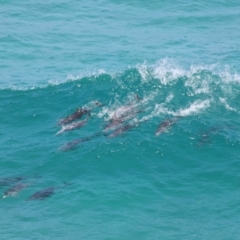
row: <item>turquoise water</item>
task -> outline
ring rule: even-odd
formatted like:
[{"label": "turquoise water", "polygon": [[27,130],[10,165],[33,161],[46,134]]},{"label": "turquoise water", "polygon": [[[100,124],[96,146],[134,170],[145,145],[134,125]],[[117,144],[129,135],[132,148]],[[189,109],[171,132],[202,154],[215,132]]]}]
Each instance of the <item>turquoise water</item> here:
[{"label": "turquoise water", "polygon": [[[239,68],[240,44],[240,4],[236,1],[204,1],[193,3],[158,1],[134,1],[130,3],[118,1],[74,1],[68,2],[51,0],[46,3],[36,3],[32,1],[0,1],[0,77],[0,132],[1,168],[0,189],[3,196],[9,188],[26,184],[15,196],[7,196],[1,199],[0,230],[1,239],[235,239],[239,238],[240,161],[239,157],[240,133],[239,123],[240,79]],[[62,126],[59,121],[76,112],[76,108],[87,109],[91,112]],[[27,201],[33,194],[50,187],[54,189],[50,197]],[[74,128],[79,121],[85,121],[84,126],[66,132],[69,127]],[[106,129],[111,120],[114,126],[110,129]]]}]

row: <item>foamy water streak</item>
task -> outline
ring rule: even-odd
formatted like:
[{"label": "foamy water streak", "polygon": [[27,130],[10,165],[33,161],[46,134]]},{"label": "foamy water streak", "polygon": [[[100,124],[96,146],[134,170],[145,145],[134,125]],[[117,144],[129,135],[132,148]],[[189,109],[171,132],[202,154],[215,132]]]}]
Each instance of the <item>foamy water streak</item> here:
[{"label": "foamy water streak", "polygon": [[185,109],[181,109],[175,114],[173,115],[177,116],[187,116],[195,114],[206,109],[210,106],[210,100],[200,101],[202,100],[198,100],[196,101],[189,106],[190,107]]},{"label": "foamy water streak", "polygon": [[227,109],[232,111],[238,113],[238,110],[232,107],[227,103],[226,99],[222,98],[219,98],[220,102],[223,103],[223,104],[226,108]]}]

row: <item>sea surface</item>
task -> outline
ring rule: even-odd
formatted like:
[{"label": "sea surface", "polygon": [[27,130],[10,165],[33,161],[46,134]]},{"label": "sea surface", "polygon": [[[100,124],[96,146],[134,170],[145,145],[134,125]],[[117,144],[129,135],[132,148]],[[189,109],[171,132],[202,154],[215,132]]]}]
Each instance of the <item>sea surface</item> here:
[{"label": "sea surface", "polygon": [[80,1],[53,0],[38,2],[31,0],[0,0],[0,195],[0,239],[112,239],[116,240],[167,239],[225,239],[239,239],[240,233],[240,66],[240,2],[236,0],[171,1],[143,0],[122,1],[118,0]]}]

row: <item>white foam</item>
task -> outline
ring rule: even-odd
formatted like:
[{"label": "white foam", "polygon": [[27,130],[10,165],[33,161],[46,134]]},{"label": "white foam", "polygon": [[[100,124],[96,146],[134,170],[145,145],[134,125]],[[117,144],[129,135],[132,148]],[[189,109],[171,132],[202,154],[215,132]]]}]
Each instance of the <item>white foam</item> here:
[{"label": "white foam", "polygon": [[171,101],[174,97],[175,96],[171,93],[167,96],[166,101],[166,103],[172,102]]},{"label": "white foam", "polygon": [[186,71],[181,67],[174,61],[171,59],[167,58],[160,61],[159,61],[154,65],[153,66],[153,76],[154,78],[158,78],[163,85],[167,85],[168,83],[178,79],[178,78],[186,75]]},{"label": "white foam", "polygon": [[156,104],[152,114],[154,116],[158,116],[162,114],[165,115],[173,115],[176,113],[170,110],[166,107],[165,108],[165,103],[161,103],[163,104]]},{"label": "white foam", "polygon": [[134,124],[145,122],[155,117],[163,115],[164,116],[171,116],[171,115],[176,117],[183,116],[181,117],[192,115],[200,112],[206,109],[210,106],[210,100],[198,100],[190,104],[190,106],[184,109],[181,109],[175,112],[167,108],[165,103],[159,104],[155,104],[155,106],[153,110],[150,114],[146,115],[139,119],[135,118],[130,122]]},{"label": "white foam", "polygon": [[199,75],[193,76],[192,74],[185,83],[185,87],[191,88],[196,96],[196,94],[206,93],[204,94],[206,94],[210,92],[210,81],[209,81],[206,79],[201,79]]},{"label": "white foam", "polygon": [[67,76],[67,80],[69,81],[73,81],[81,79],[85,77],[90,77],[94,76],[94,77],[98,76],[102,74],[104,74],[107,72],[103,69],[95,69],[91,71],[87,71],[81,72],[80,73],[76,75],[70,74]]},{"label": "white foam", "polygon": [[107,115],[108,115],[109,111],[109,108],[107,107],[103,107],[102,109],[97,115],[98,118],[102,118]]},{"label": "white foam", "polygon": [[154,116],[164,115],[181,116],[187,116],[195,114],[200,112],[200,111],[205,109],[209,107],[210,105],[210,100],[198,100],[190,104],[190,106],[184,109],[181,109],[175,112],[171,110],[168,109],[165,105],[165,103],[160,104],[156,104],[152,114],[152,118]]},{"label": "white foam", "polygon": [[[220,64],[212,64],[208,65],[200,64],[193,64],[188,67],[183,66],[182,64],[173,59],[169,58],[164,58],[151,65],[150,63],[144,62],[142,64],[138,64],[130,68],[131,69],[136,68],[141,76],[142,83],[154,80],[154,84],[156,84],[156,80],[157,78],[162,85],[174,84],[177,83],[179,78],[182,78],[186,87],[190,88],[189,95],[202,94],[210,94],[214,92],[213,86],[210,84],[218,82],[224,93],[231,94],[232,85],[228,83],[240,84],[240,74],[233,69],[229,66],[223,66]],[[116,71],[109,69],[104,69],[100,68],[98,69],[86,70],[80,71],[76,73],[70,73],[61,79],[56,79],[52,78],[44,83],[42,82],[33,86],[29,86],[26,82],[26,86],[4,86],[0,88],[1,89],[23,90],[23,91],[36,88],[44,88],[49,86],[47,85],[57,85],[62,84],[69,81],[77,81],[87,77],[90,81],[94,81],[96,77],[102,74],[107,74],[116,80],[116,84],[122,84],[117,82],[119,80],[126,69]],[[78,87],[81,87],[81,81],[79,81]],[[120,76],[120,78],[115,78],[116,76]],[[227,89],[228,84],[231,86]]]},{"label": "white foam", "polygon": [[229,83],[231,82],[240,83],[240,76],[237,72],[231,73],[231,71],[229,67],[230,66],[225,66],[225,68],[220,70],[219,73],[219,75],[224,82]]},{"label": "white foam", "polygon": [[[80,72],[77,74],[76,75],[72,74],[68,74],[66,78],[61,80],[51,79],[48,82],[48,84],[53,85],[59,85],[64,83],[67,82],[75,81],[80,80],[86,77],[88,78],[92,77],[96,77],[102,74],[104,74],[107,72],[103,69],[95,69],[91,71],[89,70],[85,70],[87,71]],[[79,83],[78,87],[82,86]]]},{"label": "white foam", "polygon": [[237,109],[233,108],[227,103],[225,98],[219,98],[220,102],[223,103],[226,109],[233,111],[237,113],[238,113]]},{"label": "white foam", "polygon": [[146,82],[149,76],[149,69],[146,62],[142,63],[144,64],[137,64],[137,65],[136,67],[141,76],[143,80],[143,83],[145,80]]},{"label": "white foam", "polygon": [[176,114],[175,112],[175,116],[187,116],[192,115],[198,113],[203,110],[209,107],[210,105],[210,100],[206,100],[200,101],[202,100],[198,100],[194,102],[193,102],[189,107],[185,109],[180,109]]}]

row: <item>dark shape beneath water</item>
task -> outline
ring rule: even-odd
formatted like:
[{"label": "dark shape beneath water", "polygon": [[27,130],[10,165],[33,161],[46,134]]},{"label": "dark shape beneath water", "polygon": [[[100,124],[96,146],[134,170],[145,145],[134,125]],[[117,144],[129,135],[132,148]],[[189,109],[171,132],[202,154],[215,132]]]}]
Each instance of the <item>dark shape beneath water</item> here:
[{"label": "dark shape beneath water", "polygon": [[56,187],[51,187],[38,191],[29,197],[27,200],[42,200],[49,197],[55,193]]},{"label": "dark shape beneath water", "polygon": [[161,123],[159,125],[155,133],[155,136],[158,136],[167,131],[168,128],[172,125],[177,122],[180,117],[175,117],[171,119],[167,119],[165,120]]},{"label": "dark shape beneath water", "polygon": [[98,132],[94,134],[88,137],[87,137],[76,139],[65,144],[61,147],[60,148],[61,151],[66,151],[73,150],[81,143],[89,141],[95,137],[102,135],[102,133],[100,132]]},{"label": "dark shape beneath water", "polygon": [[109,138],[112,138],[117,136],[127,131],[133,129],[131,128],[135,127],[135,125],[127,124],[117,129],[110,134],[106,136]]},{"label": "dark shape beneath water", "polygon": [[4,192],[3,197],[4,198],[12,196],[16,196],[21,190],[31,185],[27,183],[18,183],[14,185]]},{"label": "dark shape beneath water", "polygon": [[220,127],[212,127],[210,128],[203,133],[199,139],[197,144],[198,146],[202,146],[206,144],[209,144],[210,142],[210,137],[214,134],[220,130]]},{"label": "dark shape beneath water", "polygon": [[20,176],[16,177],[9,177],[1,178],[0,181],[0,186],[8,186],[20,181],[26,179],[26,177],[23,177]]}]

